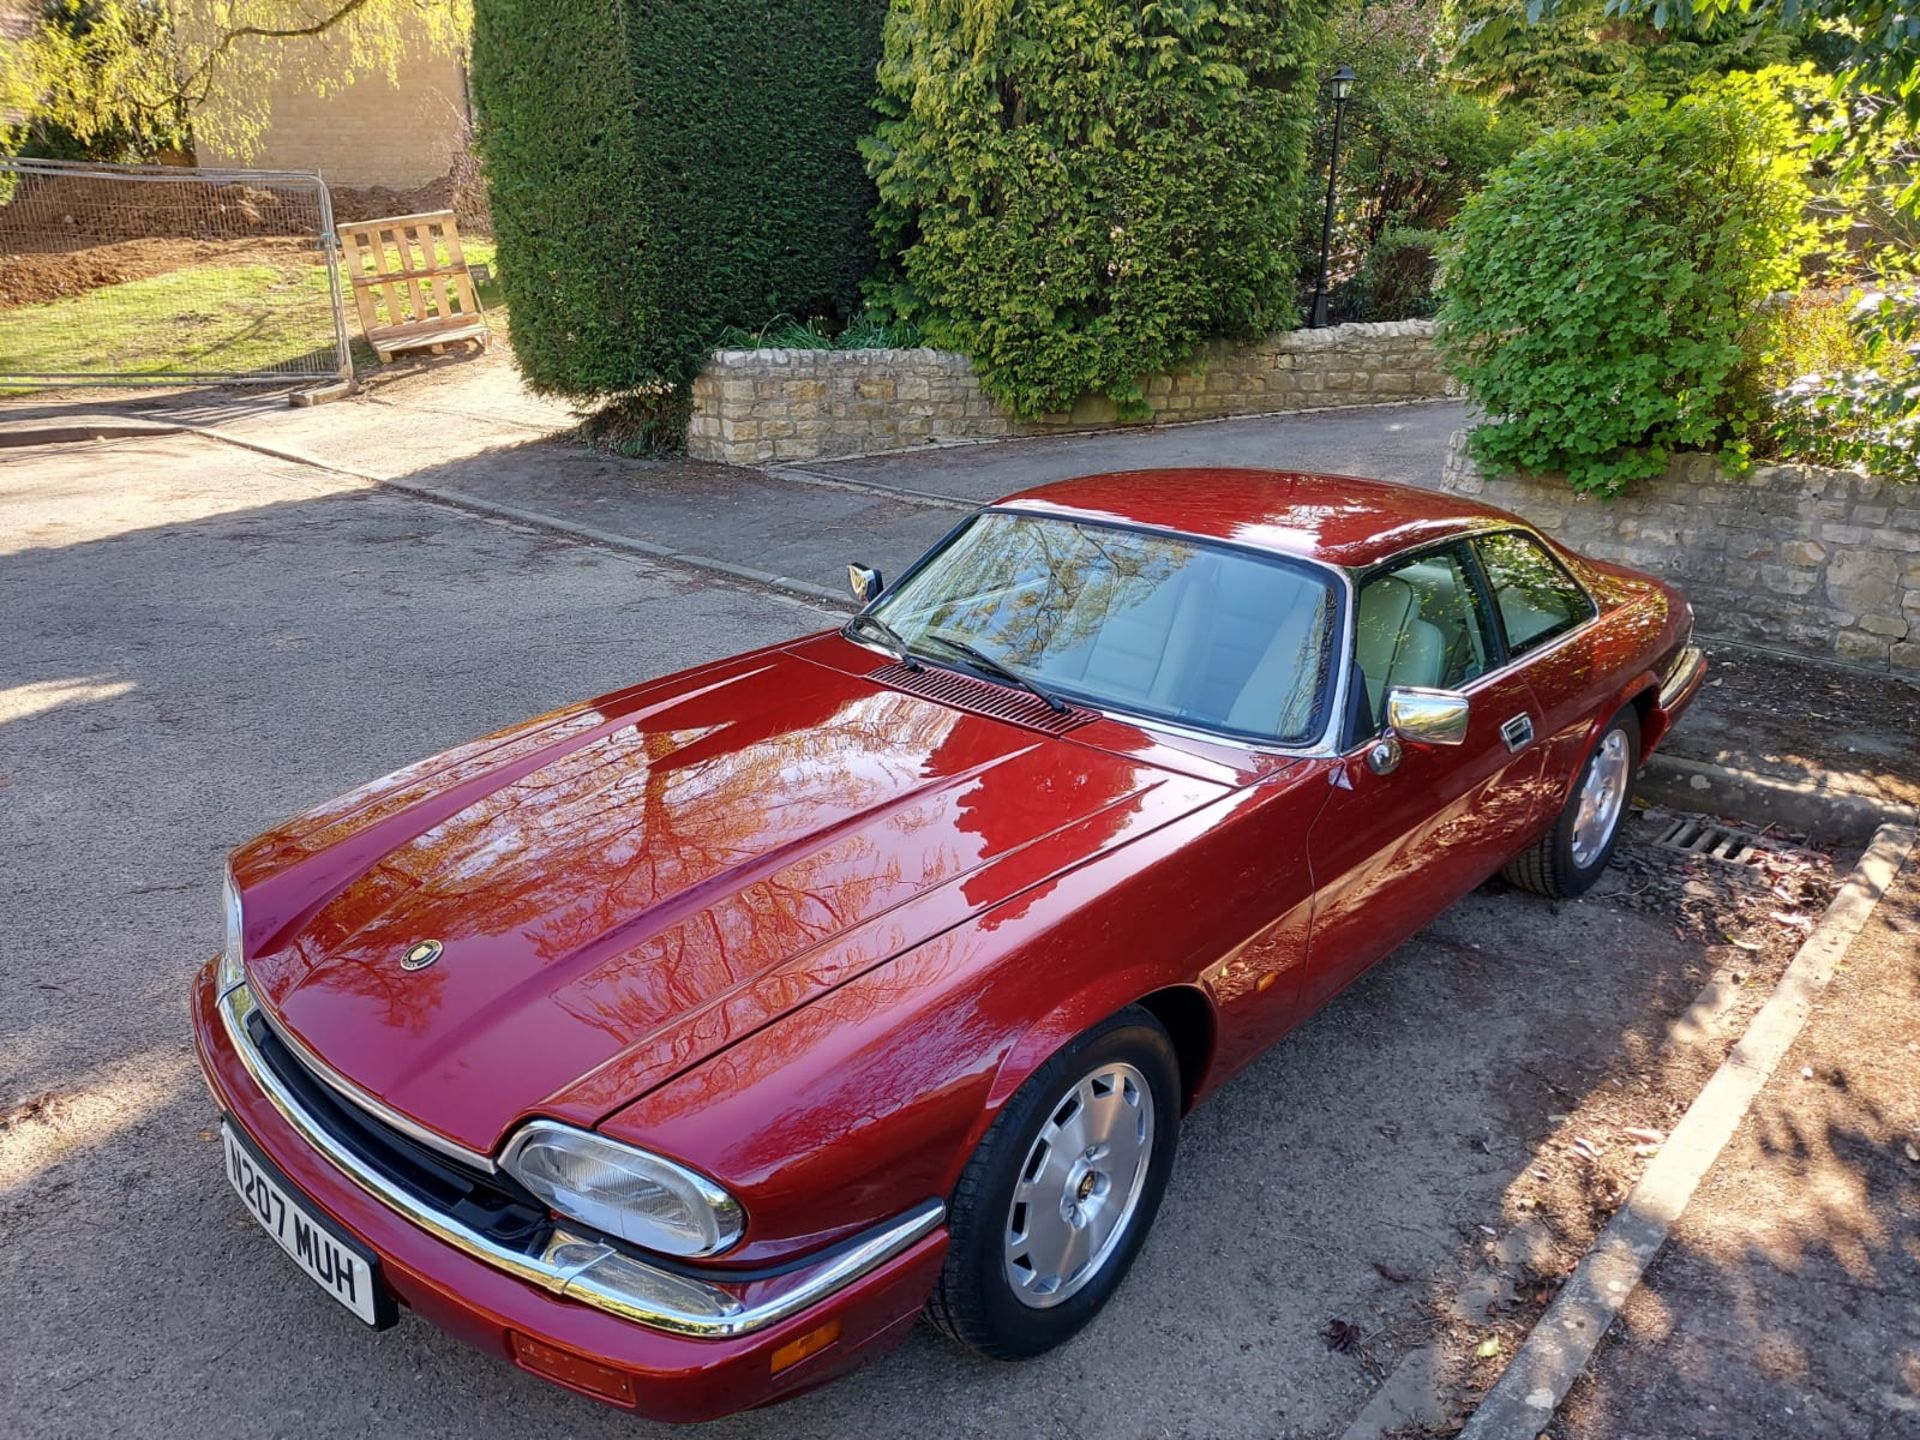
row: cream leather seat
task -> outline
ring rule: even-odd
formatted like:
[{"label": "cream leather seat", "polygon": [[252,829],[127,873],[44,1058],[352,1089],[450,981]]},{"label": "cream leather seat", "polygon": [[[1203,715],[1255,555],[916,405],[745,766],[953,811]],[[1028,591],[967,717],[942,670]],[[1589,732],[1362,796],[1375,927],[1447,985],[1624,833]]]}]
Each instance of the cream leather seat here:
[{"label": "cream leather seat", "polygon": [[1370,708],[1376,722],[1383,718],[1385,691],[1395,685],[1436,687],[1445,673],[1447,643],[1439,627],[1420,617],[1419,596],[1408,582],[1390,575],[1369,582],[1361,593],[1358,610],[1356,656],[1365,678]]}]

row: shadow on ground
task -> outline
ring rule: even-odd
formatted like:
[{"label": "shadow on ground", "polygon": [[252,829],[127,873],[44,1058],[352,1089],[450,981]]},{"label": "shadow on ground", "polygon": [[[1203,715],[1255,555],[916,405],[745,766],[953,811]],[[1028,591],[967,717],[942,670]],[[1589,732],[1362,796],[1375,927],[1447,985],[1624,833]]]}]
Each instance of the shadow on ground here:
[{"label": "shadow on ground", "polygon": [[1551,1432],[1557,1440],[1660,1440],[1679,1434],[1714,1440],[1767,1436],[1878,1440],[1920,1435],[1920,1111],[1920,880],[1911,860],[1843,965],[1803,1034],[1702,1186],[1588,1373],[1576,1386]]}]

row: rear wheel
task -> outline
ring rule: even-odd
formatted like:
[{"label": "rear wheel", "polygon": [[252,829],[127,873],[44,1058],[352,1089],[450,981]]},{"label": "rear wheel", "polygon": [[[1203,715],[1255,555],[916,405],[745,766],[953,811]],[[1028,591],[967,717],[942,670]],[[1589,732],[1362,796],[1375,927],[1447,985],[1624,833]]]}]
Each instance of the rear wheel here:
[{"label": "rear wheel", "polygon": [[950,1241],[946,1264],[927,1309],[934,1326],[980,1354],[1008,1360],[1032,1357],[1061,1343],[1089,1322],[1120,1285],[1154,1220],[1170,1172],[1178,1130],[1180,1088],[1176,1054],[1163,1026],[1146,1010],[1132,1007],[1080,1036],[1041,1067],[1005,1105],[961,1176],[949,1214]]},{"label": "rear wheel", "polygon": [[1637,714],[1630,705],[1617,713],[1602,731],[1553,827],[1537,842],[1508,863],[1501,872],[1514,884],[1550,898],[1573,898],[1589,890],[1605,869],[1618,843],[1622,820],[1630,802],[1633,782],[1638,769],[1640,732]]}]

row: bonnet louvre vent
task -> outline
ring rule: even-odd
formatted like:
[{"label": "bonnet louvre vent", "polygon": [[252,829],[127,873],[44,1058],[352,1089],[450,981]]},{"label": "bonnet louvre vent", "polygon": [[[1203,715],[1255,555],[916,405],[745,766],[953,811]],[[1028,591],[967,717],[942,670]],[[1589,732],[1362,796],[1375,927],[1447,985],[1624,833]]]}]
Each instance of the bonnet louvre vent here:
[{"label": "bonnet louvre vent", "polygon": [[1099,716],[1080,707],[1071,707],[1064,713],[1054,711],[1044,700],[1023,691],[955,671],[928,667],[915,671],[895,661],[871,671],[869,678],[883,685],[970,712],[1016,724],[1052,735],[1063,735],[1093,722]]}]

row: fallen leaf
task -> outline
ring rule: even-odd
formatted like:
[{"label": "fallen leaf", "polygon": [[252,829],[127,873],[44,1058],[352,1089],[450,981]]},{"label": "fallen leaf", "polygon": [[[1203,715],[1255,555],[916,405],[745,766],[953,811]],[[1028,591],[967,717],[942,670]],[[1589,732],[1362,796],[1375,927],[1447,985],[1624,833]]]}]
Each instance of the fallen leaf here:
[{"label": "fallen leaf", "polygon": [[1362,1336],[1358,1326],[1344,1320],[1337,1318],[1329,1321],[1323,1334],[1323,1338],[1329,1350],[1340,1353],[1349,1352]]},{"label": "fallen leaf", "polygon": [[1483,1340],[1476,1348],[1475,1353],[1478,1358],[1490,1358],[1499,1354],[1502,1347],[1500,1337],[1496,1335]]},{"label": "fallen leaf", "polygon": [[1395,1284],[1405,1283],[1412,1279],[1411,1275],[1379,1261],[1373,1261],[1373,1267],[1381,1277]]},{"label": "fallen leaf", "polygon": [[1907,1141],[1904,1147],[1905,1153],[1910,1162],[1920,1163],[1920,1149],[1911,1141]]}]

